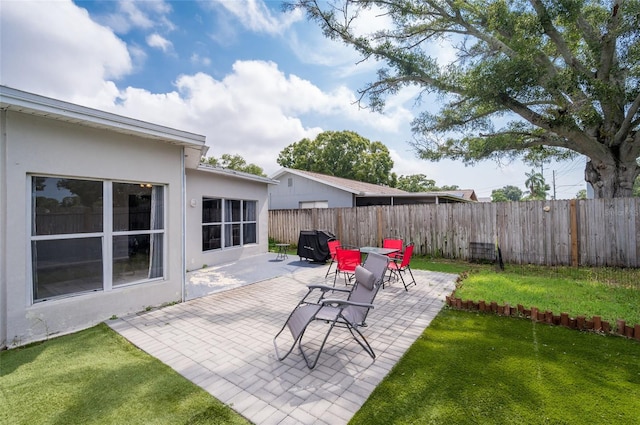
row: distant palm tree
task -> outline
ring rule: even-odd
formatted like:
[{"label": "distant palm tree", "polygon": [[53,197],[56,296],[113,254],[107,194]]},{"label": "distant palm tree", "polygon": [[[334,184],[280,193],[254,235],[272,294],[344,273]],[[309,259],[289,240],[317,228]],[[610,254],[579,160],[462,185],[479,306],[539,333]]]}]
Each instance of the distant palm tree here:
[{"label": "distant palm tree", "polygon": [[546,191],[550,189],[550,186],[546,184],[544,178],[542,174],[533,170],[529,173],[524,174],[528,177],[525,181],[525,185],[529,190],[528,199],[545,200],[547,195]]}]

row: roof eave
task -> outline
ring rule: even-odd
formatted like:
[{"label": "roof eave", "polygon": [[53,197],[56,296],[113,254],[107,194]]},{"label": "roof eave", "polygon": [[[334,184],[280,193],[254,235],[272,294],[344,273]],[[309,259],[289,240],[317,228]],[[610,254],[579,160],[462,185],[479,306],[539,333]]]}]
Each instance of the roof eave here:
[{"label": "roof eave", "polygon": [[329,182],[307,174],[302,172],[298,172],[299,170],[287,168],[282,168],[270,177],[273,179],[277,179],[283,175],[288,172],[295,175],[308,179],[315,182],[319,183],[338,189],[348,192],[355,195],[359,195],[361,192]]},{"label": "roof eave", "polygon": [[283,168],[272,175],[271,178],[276,179],[280,178],[283,175],[288,172],[295,175],[308,179],[312,181],[326,185],[349,193],[358,196],[401,196],[403,193],[392,194],[386,193],[368,192],[364,192],[360,190],[350,188],[324,180],[324,179],[315,177],[295,169]]},{"label": "roof eave", "polygon": [[423,192],[413,192],[405,194],[375,194],[373,193],[359,194],[358,197],[368,198],[371,197],[378,197],[401,198],[434,198],[447,199],[458,202],[465,203],[475,202],[477,201],[470,200],[452,195],[444,194],[433,193]]},{"label": "roof eave", "polygon": [[257,182],[261,183],[277,185],[280,182],[268,177],[264,177],[253,174],[243,172],[226,168],[217,167],[202,163],[198,166],[198,170],[214,174],[235,178]]},{"label": "roof eave", "polygon": [[0,109],[21,112],[63,121],[81,124],[95,128],[104,129],[151,139],[160,140],[164,142],[198,149],[201,151],[205,149],[206,136],[171,128],[79,105],[30,93],[4,86],[0,86]]}]

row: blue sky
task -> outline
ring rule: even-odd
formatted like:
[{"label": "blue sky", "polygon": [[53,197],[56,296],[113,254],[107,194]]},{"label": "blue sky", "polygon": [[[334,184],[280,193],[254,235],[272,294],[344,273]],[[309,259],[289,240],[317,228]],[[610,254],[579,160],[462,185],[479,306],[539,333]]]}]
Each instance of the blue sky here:
[{"label": "blue sky", "polygon": [[[277,155],[284,147],[305,137],[312,138],[324,130],[352,130],[373,141],[381,141],[389,148],[397,175],[424,174],[439,185],[455,185],[476,190],[478,196],[490,196],[492,190],[511,184],[524,190],[525,173],[531,169],[517,162],[502,165],[487,161],[470,168],[454,161],[428,162],[417,159],[409,144],[411,120],[424,108],[437,105],[434,99],[415,105],[416,89],[406,89],[387,99],[387,108],[382,115],[355,106],[357,90],[375,79],[375,71],[381,64],[365,62],[350,48],[325,38],[315,25],[298,12],[283,13],[280,1],[247,0],[203,1],[56,1],[1,0],[0,8],[0,84],[143,120],[205,135],[210,148],[209,155],[238,154],[271,174],[278,170]],[[555,170],[557,199],[570,198],[583,187],[584,160],[545,165],[545,178],[550,185]],[[362,17],[358,27],[364,33],[389,25],[372,11]],[[454,51],[439,45],[432,53],[443,60],[452,57]]]}]

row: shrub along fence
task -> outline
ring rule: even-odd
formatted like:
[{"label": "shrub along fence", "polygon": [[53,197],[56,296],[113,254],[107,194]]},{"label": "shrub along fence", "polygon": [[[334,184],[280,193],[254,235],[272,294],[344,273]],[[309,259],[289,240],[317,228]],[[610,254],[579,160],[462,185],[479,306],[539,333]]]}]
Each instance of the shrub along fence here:
[{"label": "shrub along fence", "polygon": [[613,199],[538,201],[487,203],[460,203],[319,209],[279,210],[269,211],[269,237],[284,243],[296,244],[301,230],[326,230],[332,232],[343,244],[357,246],[380,246],[384,237],[396,237],[415,244],[415,254],[467,260],[494,260],[496,242],[505,263],[555,265],[640,267],[640,198],[617,198]]}]

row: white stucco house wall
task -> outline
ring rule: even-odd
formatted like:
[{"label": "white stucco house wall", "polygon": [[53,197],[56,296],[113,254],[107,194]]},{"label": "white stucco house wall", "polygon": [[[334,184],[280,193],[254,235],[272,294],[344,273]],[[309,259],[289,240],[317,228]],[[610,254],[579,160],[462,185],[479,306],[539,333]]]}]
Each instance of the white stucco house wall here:
[{"label": "white stucco house wall", "polygon": [[[85,328],[110,318],[144,310],[148,307],[184,300],[186,271],[190,265],[216,264],[267,251],[267,200],[269,179],[200,166],[200,159],[207,149],[204,136],[161,126],[5,87],[0,85],[0,348],[16,346]],[[220,244],[203,247],[204,233],[221,235]],[[215,218],[203,223],[203,198]]]},{"label": "white stucco house wall", "polygon": [[186,169],[187,206],[186,217],[186,269],[190,271],[207,266],[230,262],[245,257],[268,252],[268,186],[276,183],[271,179],[237,171],[200,164],[197,169]]}]

